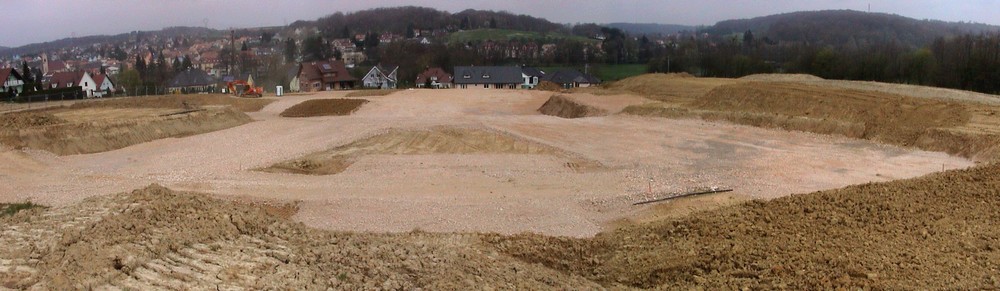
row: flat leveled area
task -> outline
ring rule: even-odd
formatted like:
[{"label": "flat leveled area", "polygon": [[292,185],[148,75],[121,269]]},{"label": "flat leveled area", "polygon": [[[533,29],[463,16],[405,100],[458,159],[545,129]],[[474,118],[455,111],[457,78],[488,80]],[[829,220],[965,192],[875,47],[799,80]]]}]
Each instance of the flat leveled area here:
[{"label": "flat leveled area", "polygon": [[[228,129],[186,137],[162,139],[107,152],[83,155],[58,156],[42,151],[0,149],[0,203],[29,201],[52,206],[68,206],[88,197],[133,190],[155,182],[173,189],[211,193],[229,197],[299,202],[300,211],[292,218],[314,227],[337,230],[399,232],[417,229],[428,231],[530,232],[581,237],[592,236],[623,219],[646,220],[663,206],[631,206],[632,202],[702,187],[734,188],[730,195],[705,197],[712,205],[729,204],[755,198],[772,198],[862,183],[915,177],[944,169],[965,168],[974,164],[969,160],[935,152],[918,151],[841,137],[767,129],[689,119],[669,119],[623,115],[567,119],[542,115],[535,111],[551,96],[551,92],[476,89],[408,90],[373,99],[349,116],[283,118],[277,114],[306,100],[344,97],[345,91],[285,97],[250,115],[257,121]],[[391,131],[421,130],[443,126],[485,128],[568,153],[560,155],[486,153],[397,155],[379,154],[360,156],[340,174],[321,176],[262,172],[254,170],[346,145]],[[603,164],[600,171],[579,171],[568,165],[575,157]]]}]

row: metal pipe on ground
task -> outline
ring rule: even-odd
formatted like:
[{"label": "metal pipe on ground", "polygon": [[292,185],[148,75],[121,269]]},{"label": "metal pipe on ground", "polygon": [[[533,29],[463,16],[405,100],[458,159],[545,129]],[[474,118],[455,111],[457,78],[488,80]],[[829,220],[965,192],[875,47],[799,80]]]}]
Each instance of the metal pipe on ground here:
[{"label": "metal pipe on ground", "polygon": [[665,201],[673,199],[691,196],[716,193],[729,192],[733,191],[733,189],[717,189],[719,190],[714,190],[695,192],[684,193],[661,198],[633,203],[633,205],[640,205],[653,203]]}]

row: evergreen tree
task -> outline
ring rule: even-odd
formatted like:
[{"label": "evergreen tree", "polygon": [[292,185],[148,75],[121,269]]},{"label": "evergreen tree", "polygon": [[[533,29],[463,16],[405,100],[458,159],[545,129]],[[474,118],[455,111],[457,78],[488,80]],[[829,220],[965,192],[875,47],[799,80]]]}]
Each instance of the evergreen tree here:
[{"label": "evergreen tree", "polygon": [[248,47],[246,43],[247,42],[243,42],[241,47],[241,51],[248,51]]},{"label": "evergreen tree", "polygon": [[490,21],[490,26],[488,26],[492,29],[496,29],[497,27],[497,21],[495,17],[492,17]]},{"label": "evergreen tree", "polygon": [[32,77],[32,73],[26,62],[22,62],[22,67],[21,74],[24,80],[25,85],[26,84],[30,84],[34,82]]},{"label": "evergreen tree", "polygon": [[407,39],[412,39],[416,37],[414,30],[415,29],[412,23],[409,23],[406,28],[406,34],[405,34]]},{"label": "evergreen tree", "polygon": [[193,66],[190,56],[186,55],[185,54],[182,64],[182,71],[185,70],[191,69]]},{"label": "evergreen tree", "polygon": [[354,38],[350,35],[350,31],[348,26],[344,26],[342,29],[341,34],[341,38],[346,38],[350,39]]},{"label": "evergreen tree", "polygon": [[470,17],[466,16],[462,18],[460,25],[460,29],[465,30],[466,30],[470,29],[471,23]]},{"label": "evergreen tree", "polygon": [[178,59],[180,58],[173,58],[173,60],[171,66],[174,72],[178,72],[182,71],[182,65],[180,60]]},{"label": "evergreen tree", "polygon": [[136,57],[136,61],[134,67],[135,71],[139,74],[139,79],[144,79],[147,75],[148,71],[147,70],[147,65],[144,60],[144,58],[140,55]]},{"label": "evergreen tree", "polygon": [[297,50],[297,46],[295,40],[292,38],[288,38],[287,40],[286,38],[284,52],[285,61],[290,63],[296,61]]}]

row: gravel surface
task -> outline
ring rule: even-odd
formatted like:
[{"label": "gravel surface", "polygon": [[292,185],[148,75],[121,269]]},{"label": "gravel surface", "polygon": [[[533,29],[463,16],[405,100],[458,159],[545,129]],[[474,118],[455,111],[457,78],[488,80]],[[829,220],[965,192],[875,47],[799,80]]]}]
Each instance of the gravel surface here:
[{"label": "gravel surface", "polygon": [[[612,115],[571,120],[541,115],[535,111],[553,94],[549,92],[472,89],[456,90],[408,90],[373,99],[350,116],[283,118],[277,114],[305,100],[344,97],[345,91],[285,97],[250,115],[256,122],[215,132],[180,138],[162,139],[104,153],[60,157],[41,151],[0,150],[0,202],[30,201],[53,206],[70,205],[88,197],[133,190],[156,182],[173,189],[198,191],[226,196],[300,202],[300,211],[293,219],[324,229],[368,231],[475,231],[509,233],[531,232],[580,237],[594,236],[616,220],[637,216],[650,207],[634,207],[631,203],[665,194],[701,187],[731,187],[737,197],[771,198],[868,182],[913,177],[940,170],[972,166],[973,162],[939,153],[909,150],[852,139],[700,121]],[[422,129],[439,126],[472,126],[501,131],[604,164],[606,170],[578,172],[566,166],[567,158],[549,155],[474,154],[460,155],[373,155],[362,157],[342,173],[325,177],[252,171],[396,129]]]}]

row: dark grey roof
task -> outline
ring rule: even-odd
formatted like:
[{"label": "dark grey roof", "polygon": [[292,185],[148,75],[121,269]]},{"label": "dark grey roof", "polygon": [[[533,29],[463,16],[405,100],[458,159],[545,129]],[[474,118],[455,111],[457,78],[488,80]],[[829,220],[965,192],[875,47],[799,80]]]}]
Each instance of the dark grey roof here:
[{"label": "dark grey roof", "polygon": [[172,79],[168,83],[168,87],[176,88],[177,87],[186,87],[207,86],[215,84],[215,80],[205,72],[199,69],[189,69],[179,73]]},{"label": "dark grey roof", "polygon": [[516,84],[523,83],[522,75],[522,71],[520,67],[512,66],[507,67],[493,66],[473,66],[469,67],[461,66],[455,67],[454,84]]},{"label": "dark grey roof", "polygon": [[596,84],[601,82],[601,80],[591,75],[585,74],[577,70],[573,69],[564,69],[552,73],[546,74],[543,80],[559,84],[581,83],[588,84]]},{"label": "dark grey roof", "polygon": [[542,78],[545,74],[544,72],[534,67],[522,67],[522,71],[525,75],[533,77],[537,77]]}]

